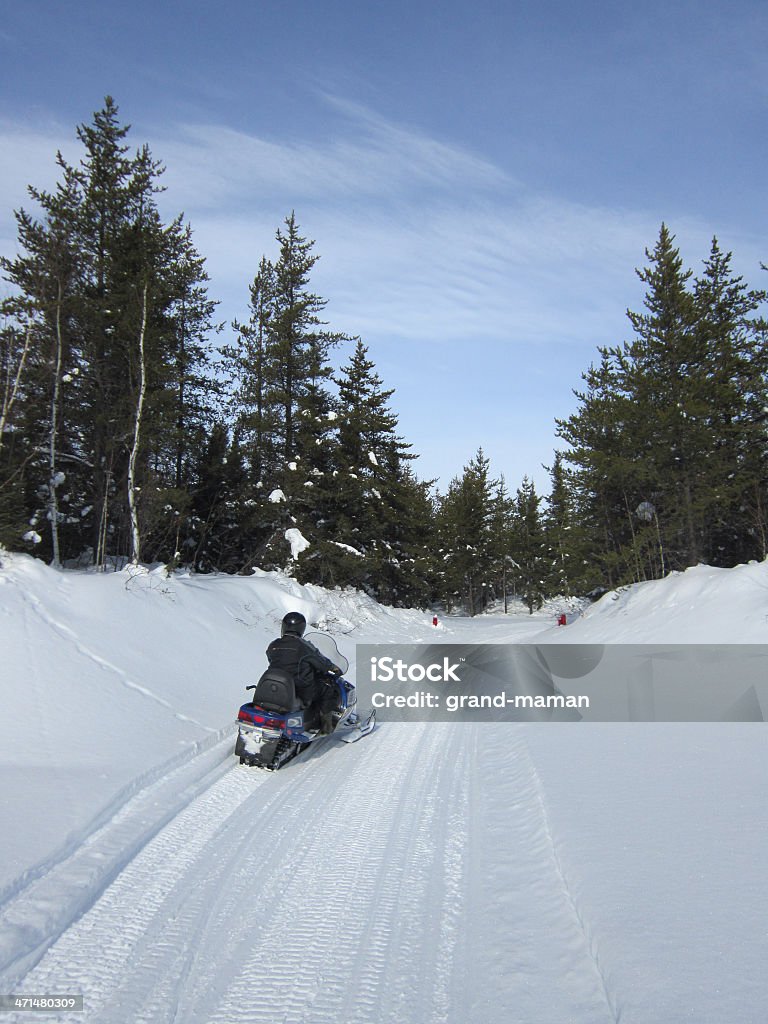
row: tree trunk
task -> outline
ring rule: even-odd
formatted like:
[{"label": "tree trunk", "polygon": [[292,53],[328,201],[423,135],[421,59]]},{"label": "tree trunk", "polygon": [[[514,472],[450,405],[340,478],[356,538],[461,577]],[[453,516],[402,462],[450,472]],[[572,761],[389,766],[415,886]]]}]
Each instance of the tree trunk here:
[{"label": "tree trunk", "polygon": [[622,492],[627,513],[627,517],[632,539],[632,545],[633,557],[635,565],[635,577],[634,582],[639,582],[645,579],[645,574],[642,570],[637,545],[637,540],[633,522],[632,513],[629,504],[628,498],[625,489]]},{"label": "tree trunk", "polygon": [[181,489],[182,485],[184,457],[185,453],[185,415],[186,411],[185,398],[186,366],[186,312],[184,299],[182,299],[180,344],[178,364],[179,368],[179,387],[177,403],[177,439],[175,485],[176,489]]},{"label": "tree trunk", "polygon": [[128,473],[128,499],[130,512],[132,539],[132,563],[138,564],[140,556],[140,531],[136,495],[136,465],[137,461],[143,408],[146,391],[146,374],[145,351],[144,346],[147,320],[148,286],[145,282],[143,292],[142,315],[141,327],[139,337],[139,356],[140,384],[136,412],[133,443],[130,455]]},{"label": "tree trunk", "polygon": [[30,347],[31,329],[31,324],[27,324],[24,345],[13,381],[11,383],[10,352],[6,380],[4,385],[2,405],[0,409],[0,451],[2,449],[6,424],[11,413],[17,397],[19,386],[23,373]]},{"label": "tree trunk", "polygon": [[760,555],[761,560],[764,560],[768,554],[768,545],[766,537],[766,523],[759,483],[755,483],[755,497],[754,520],[756,528],[756,532],[759,539]]},{"label": "tree trunk", "polygon": [[49,513],[52,543],[52,566],[57,569],[61,567],[58,528],[58,515],[56,453],[57,430],[58,426],[63,350],[61,331],[61,317],[62,287],[59,279],[57,295],[55,321],[56,327],[56,361],[54,375],[54,385],[51,406],[49,441]]},{"label": "tree trunk", "polygon": [[664,551],[662,538],[659,521],[657,514],[654,511],[654,520],[656,527],[660,561],[661,565],[661,578],[664,578],[666,572],[665,563]]},{"label": "tree trunk", "polygon": [[690,481],[686,477],[684,485],[686,520],[686,529],[688,537],[688,562],[691,566],[699,563],[700,559],[700,554],[698,540],[695,529]]}]

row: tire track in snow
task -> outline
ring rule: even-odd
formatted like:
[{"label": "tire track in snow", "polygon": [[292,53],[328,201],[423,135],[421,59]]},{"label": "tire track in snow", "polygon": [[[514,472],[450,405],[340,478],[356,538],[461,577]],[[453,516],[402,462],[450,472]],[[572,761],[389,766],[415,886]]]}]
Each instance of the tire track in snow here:
[{"label": "tire track in snow", "polygon": [[108,1019],[114,1011],[117,1021],[127,1019],[120,1005],[121,991],[131,979],[129,968],[137,950],[141,950],[147,933],[161,934],[164,920],[173,916],[175,906],[183,900],[185,875],[240,806],[268,777],[233,768],[202,795],[192,802],[127,865],[88,913],[69,928],[35,968],[24,979],[24,990],[82,992],[87,1010],[85,1018],[80,1014],[65,1014],[57,1019],[75,1021]]},{"label": "tire track in snow", "polygon": [[[439,1023],[450,1020],[450,991],[463,888],[463,781],[456,768],[465,756],[465,743],[451,725],[383,729],[355,748],[328,745],[271,776],[235,767],[181,813],[132,860],[89,913],[74,925],[24,980],[24,990],[83,989],[88,1013],[70,1019],[107,1024],[130,1021],[231,1022],[293,1021],[314,1024],[408,1020]],[[262,985],[270,997],[255,998]]]},{"label": "tire track in snow", "polygon": [[180,881],[181,896],[177,906],[157,908],[156,921],[128,966],[126,983],[118,1012],[101,1015],[98,1021],[122,1023],[126,1006],[130,1009],[130,1020],[140,1022],[208,1019],[201,1009],[210,990],[216,991],[223,985],[222,979],[236,974],[251,948],[253,927],[264,916],[259,905],[253,921],[249,920],[254,874],[260,874],[260,892],[272,887],[279,891],[290,860],[275,854],[275,870],[268,875],[264,852],[272,848],[283,851],[286,841],[298,838],[313,825],[310,815],[304,823],[296,819],[298,805],[284,810],[284,789],[297,791],[300,806],[317,786],[308,775],[299,787],[290,775],[295,769],[301,777],[302,763],[294,762],[278,776],[240,767],[233,770],[263,783],[237,817],[230,820],[213,847],[205,852]]},{"label": "tire track in snow", "polygon": [[603,974],[587,923],[567,885],[549,824],[541,786],[524,738],[524,726],[436,723],[382,727],[353,748],[325,740],[275,775],[234,767],[172,820],[122,871],[93,908],[65,933],[24,981],[25,991],[83,990],[88,1013],[62,1019],[97,1024],[232,1024],[453,1024],[457,1021],[509,1024],[620,1024],[619,1002]]},{"label": "tire track in snow", "polygon": [[[451,942],[440,943],[441,913],[432,913],[442,874],[441,829],[434,826],[444,807],[445,769],[452,771],[451,752],[436,732],[423,726],[392,732],[379,749],[369,746],[346,785],[345,799],[351,799],[352,812],[342,800],[333,801],[316,819],[304,846],[292,856],[289,891],[266,914],[266,925],[250,938],[250,952],[227,987],[225,997],[198,1019],[220,1024],[236,1019],[246,1024],[276,1021],[321,1023],[419,1020],[423,1022],[442,1019],[432,1015],[433,993],[430,978],[445,976],[436,966],[440,958],[452,958]],[[253,996],[263,982],[266,993],[291,993],[288,1001],[266,997],[255,1006]],[[277,891],[267,882],[254,905],[255,913],[264,896]],[[190,1006],[179,1019],[193,1019]],[[284,872],[284,861],[271,865]]]},{"label": "tire track in snow", "polygon": [[214,744],[207,739],[171,759],[169,763],[159,766],[121,791],[106,811],[66,848],[19,882],[0,907],[0,982],[6,991],[14,990],[18,982],[70,925],[89,909],[129,861],[176,815],[231,766],[232,729],[228,727]]},{"label": "tire track in snow", "polygon": [[124,687],[136,692],[173,713],[174,717],[181,721],[187,722],[206,732],[211,733],[217,731],[187,715],[183,714],[170,702],[146,687],[134,681],[120,668],[87,647],[72,629],[57,620],[47,611],[40,600],[27,590],[21,590],[23,599],[35,612],[44,623],[61,637],[73,645],[79,653],[93,662],[102,669],[114,675]]},{"label": "tire track in snow", "polygon": [[544,788],[527,744],[523,739],[524,750],[520,752],[527,763],[527,769],[540,811],[543,827],[551,853],[556,873],[560,881],[563,896],[584,937],[585,945],[599,979],[604,996],[615,1024],[620,1024],[622,1014],[619,1000],[612,992],[612,987],[602,967],[596,941],[588,922],[569,884],[557,849],[557,845],[551,828],[548,810],[546,804]]},{"label": "tire track in snow", "polygon": [[578,910],[562,869],[548,821],[540,783],[525,740],[525,725],[487,723],[476,728],[477,761],[471,782],[471,832],[482,831],[483,842],[471,842],[472,861],[470,869],[469,902],[476,910],[462,939],[462,961],[470,965],[457,992],[455,1019],[498,1024],[619,1024],[621,1017],[618,1001],[602,971],[583,914]]}]

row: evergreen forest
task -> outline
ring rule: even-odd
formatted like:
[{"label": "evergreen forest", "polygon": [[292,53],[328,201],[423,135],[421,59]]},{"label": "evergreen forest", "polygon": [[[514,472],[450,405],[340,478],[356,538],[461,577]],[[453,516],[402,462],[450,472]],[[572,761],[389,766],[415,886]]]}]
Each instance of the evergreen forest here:
[{"label": "evergreen forest", "polygon": [[713,240],[699,277],[685,267],[673,235],[664,223],[639,275],[646,289],[643,311],[628,313],[631,340],[598,351],[576,394],[576,411],[556,424],[562,446],[552,455],[550,494],[540,497],[528,477],[511,490],[480,449],[442,492],[417,474],[417,454],[399,432],[393,398],[362,339],[331,332],[322,317],[326,300],[312,291],[312,270],[320,256],[291,211],[277,228],[271,257],[264,256],[243,288],[249,300],[247,321],[219,324],[203,257],[183,216],[164,223],[157,205],[164,170],[146,146],[134,147],[110,97],[90,122],[76,129],[84,156],[74,167],[58,155],[59,181],[53,193],[29,187],[32,208],[17,210],[17,255],[0,260],[5,285],[0,308],[0,546],[31,552],[55,566],[112,568],[132,561],[229,574],[283,568],[302,582],[360,589],[387,604],[479,612],[521,598],[532,612],[549,596],[593,594],[703,562],[722,567],[768,556],[768,353],[763,291],[750,288],[732,269],[732,257]]}]

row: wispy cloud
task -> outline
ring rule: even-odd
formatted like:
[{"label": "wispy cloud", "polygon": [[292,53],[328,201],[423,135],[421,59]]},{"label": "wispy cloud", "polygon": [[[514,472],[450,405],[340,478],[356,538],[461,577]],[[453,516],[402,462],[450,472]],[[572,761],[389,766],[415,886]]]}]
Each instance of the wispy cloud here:
[{"label": "wispy cloud", "polygon": [[335,98],[327,104],[343,115],[342,126],[319,140],[267,139],[220,125],[204,124],[183,124],[157,142],[168,169],[167,181],[177,200],[194,205],[197,209],[216,208],[237,199],[256,205],[260,200],[281,197],[298,205],[309,203],[397,201],[425,189],[443,192],[471,182],[475,189],[498,189],[512,184],[506,174],[492,164],[463,150],[397,126],[353,104]]},{"label": "wispy cloud", "polygon": [[[190,215],[202,251],[208,255],[212,275],[226,301],[245,303],[246,285],[262,253],[273,251],[274,230],[293,208],[303,229],[319,243],[315,285],[332,300],[329,310],[336,327],[371,338],[401,337],[419,341],[507,340],[512,343],[559,341],[594,344],[621,340],[625,332],[625,308],[642,300],[633,268],[643,262],[643,247],[653,244],[662,218],[669,220],[684,251],[694,261],[705,258],[713,228],[706,223],[675,217],[674,211],[599,208],[541,192],[516,180],[512,173],[469,151],[397,124],[347,100],[325,97],[337,118],[318,140],[269,139],[213,125],[185,125],[166,135],[157,148],[169,165],[168,198]],[[741,262],[758,266],[757,241],[742,238],[725,241],[741,244]]]},{"label": "wispy cloud", "polygon": [[[191,220],[200,251],[208,258],[213,293],[223,299],[223,315],[242,314],[248,283],[263,252],[274,251],[274,231],[293,208],[303,229],[317,240],[316,288],[332,300],[328,311],[337,327],[371,338],[397,337],[417,341],[602,342],[621,339],[626,305],[641,298],[633,272],[665,215],[694,260],[705,257],[712,228],[703,222],[675,220],[674,212],[599,208],[542,193],[517,181],[512,173],[463,148],[395,123],[346,99],[325,96],[331,117],[312,139],[269,138],[213,124],[180,124],[149,142],[167,166],[163,202],[171,214],[182,208]],[[33,128],[0,122],[0,190],[11,206],[0,211],[0,245],[5,253],[13,243],[12,207],[24,204],[27,181],[50,188],[56,180],[55,152],[60,146],[71,161],[80,156],[71,130],[52,123]],[[758,268],[758,241],[735,239],[744,244],[739,256]]]},{"label": "wispy cloud", "polygon": [[53,189],[60,172],[56,164],[56,151],[67,137],[66,130],[52,121],[33,127],[0,118],[0,196],[2,200],[0,211],[0,254],[7,255],[15,246],[15,223],[13,211],[19,207],[31,205],[26,187],[31,184],[41,188]]}]

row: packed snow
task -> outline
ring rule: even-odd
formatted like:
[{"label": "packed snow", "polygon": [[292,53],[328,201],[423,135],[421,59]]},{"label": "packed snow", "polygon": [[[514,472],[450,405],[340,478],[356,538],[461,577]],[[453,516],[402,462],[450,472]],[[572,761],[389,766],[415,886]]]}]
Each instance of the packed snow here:
[{"label": "packed snow", "polygon": [[764,880],[768,851],[764,789],[768,759],[765,725],[386,723],[353,747],[326,738],[276,774],[236,765],[233,756],[235,711],[266,664],[265,650],[286,611],[300,610],[317,629],[330,632],[354,668],[356,643],[673,642],[765,643],[768,632],[768,563],[718,570],[703,566],[607,595],[580,615],[576,602],[554,602],[532,617],[522,610],[468,619],[421,610],[386,609],[360,594],[302,586],[281,574],[256,572],[250,577],[202,576],[131,567],[109,574],[55,571],[28,556],[1,554],[0,559],[1,743],[0,991],[27,993],[82,993],[86,1012],[41,1019],[111,1022],[132,1021],[451,1024],[678,1024],[763,1024],[768,1017],[768,894]]}]

